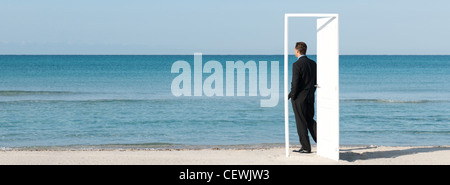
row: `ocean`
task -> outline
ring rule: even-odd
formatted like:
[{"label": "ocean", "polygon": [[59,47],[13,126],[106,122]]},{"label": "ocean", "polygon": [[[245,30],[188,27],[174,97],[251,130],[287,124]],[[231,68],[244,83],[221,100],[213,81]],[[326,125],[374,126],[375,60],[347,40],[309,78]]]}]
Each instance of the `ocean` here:
[{"label": "ocean", "polygon": [[[194,55],[0,55],[0,147],[6,148],[23,147],[74,146],[97,146],[112,145],[127,146],[142,145],[146,146],[177,145],[199,146],[204,145],[248,145],[284,143],[283,55],[203,55],[203,64],[214,59],[226,67],[226,61],[256,61],[279,61],[279,103],[272,107],[260,107],[261,99],[268,99],[258,94],[250,97],[248,88],[249,84],[247,73],[245,96],[175,96],[171,89],[172,82],[180,74],[170,72],[174,62],[182,60],[190,64],[193,72]],[[340,63],[340,145],[381,145],[385,146],[450,145],[450,56],[387,56],[341,55]],[[290,107],[290,143],[299,144],[291,104]],[[296,56],[289,56],[290,70]],[[211,74],[203,73],[203,81]],[[292,78],[289,70],[289,85]],[[314,61],[317,56],[310,56]]]}]

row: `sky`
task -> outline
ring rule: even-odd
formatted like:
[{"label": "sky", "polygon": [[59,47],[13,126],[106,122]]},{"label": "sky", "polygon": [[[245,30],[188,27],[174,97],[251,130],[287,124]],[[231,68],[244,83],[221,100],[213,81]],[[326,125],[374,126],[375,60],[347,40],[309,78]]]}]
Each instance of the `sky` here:
[{"label": "sky", "polygon": [[[0,0],[0,54],[177,54],[191,55],[195,52],[206,54],[260,54],[264,55],[283,54],[284,40],[284,13],[339,13],[340,55],[450,55],[450,16],[449,12],[450,0],[430,0],[426,1],[410,0],[321,0],[310,1],[294,0],[279,1],[271,0],[167,0],[161,1],[133,0]],[[294,18],[289,22],[289,44],[293,48],[296,41],[305,41],[308,45],[308,54],[315,54],[316,30],[315,18]]]}]

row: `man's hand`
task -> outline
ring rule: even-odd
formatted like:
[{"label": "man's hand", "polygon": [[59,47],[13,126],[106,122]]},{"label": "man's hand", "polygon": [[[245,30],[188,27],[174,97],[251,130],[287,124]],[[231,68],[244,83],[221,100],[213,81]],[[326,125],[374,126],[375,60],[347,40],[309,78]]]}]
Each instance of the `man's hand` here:
[{"label": "man's hand", "polygon": [[289,93],[288,96],[288,101],[291,97],[291,93]]}]

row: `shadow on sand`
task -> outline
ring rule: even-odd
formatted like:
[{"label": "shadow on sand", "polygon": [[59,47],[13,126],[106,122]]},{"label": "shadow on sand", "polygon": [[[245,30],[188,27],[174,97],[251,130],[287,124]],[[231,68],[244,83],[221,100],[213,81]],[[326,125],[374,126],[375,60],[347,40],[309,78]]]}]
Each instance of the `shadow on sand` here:
[{"label": "shadow on sand", "polygon": [[[424,153],[445,150],[450,150],[450,147],[446,146],[438,146],[420,147],[416,147],[404,149],[397,150],[396,151],[394,146],[394,150],[380,151],[371,151],[369,150],[377,148],[376,146],[366,146],[368,147],[364,147],[345,149],[341,149],[340,152],[340,159],[343,160],[350,162],[353,162],[357,160],[379,159],[382,158],[393,158],[405,155],[409,155],[419,153]],[[364,152],[354,152],[358,150],[368,150],[370,151]]]}]

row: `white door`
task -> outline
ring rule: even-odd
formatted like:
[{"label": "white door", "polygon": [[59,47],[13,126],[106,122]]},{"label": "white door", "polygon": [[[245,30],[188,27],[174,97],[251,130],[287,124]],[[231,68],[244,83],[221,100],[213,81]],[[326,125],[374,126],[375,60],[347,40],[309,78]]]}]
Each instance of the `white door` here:
[{"label": "white door", "polygon": [[326,18],[321,18],[317,19],[317,85],[318,83],[317,94],[317,151],[318,155],[335,160],[339,160],[339,48],[338,17],[330,17]]}]

